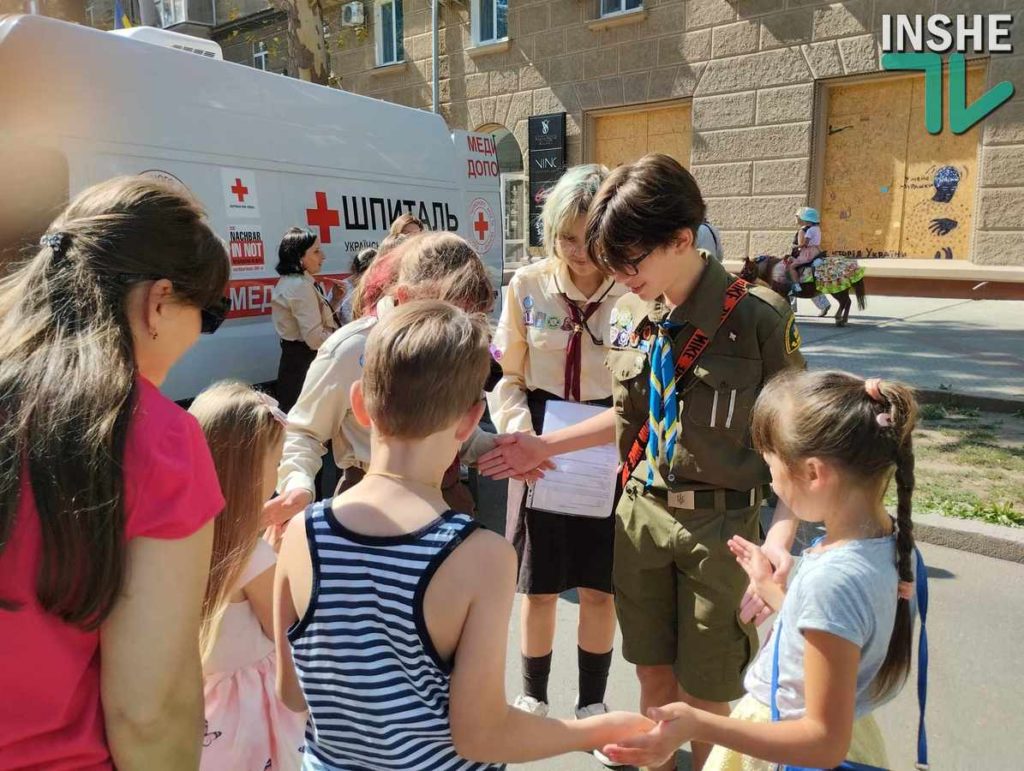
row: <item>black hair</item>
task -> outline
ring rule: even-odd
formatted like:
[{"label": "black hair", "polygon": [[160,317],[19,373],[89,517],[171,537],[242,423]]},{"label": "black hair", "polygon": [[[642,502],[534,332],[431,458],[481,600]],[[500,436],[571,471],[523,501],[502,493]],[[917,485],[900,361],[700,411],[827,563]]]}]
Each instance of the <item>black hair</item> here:
[{"label": "black hair", "polygon": [[586,230],[586,241],[589,258],[607,274],[621,268],[642,252],[648,252],[672,242],[680,229],[687,228],[693,232],[695,242],[698,228],[705,221],[706,209],[699,187],[690,172],[674,159],[664,154],[648,154],[632,164],[622,165],[613,170],[603,183],[590,206]]},{"label": "black hair", "polygon": [[281,241],[278,252],[278,263],[275,269],[279,275],[303,274],[304,270],[301,264],[301,259],[314,244],[317,238],[316,234],[309,229],[298,227],[292,227],[286,232]]}]

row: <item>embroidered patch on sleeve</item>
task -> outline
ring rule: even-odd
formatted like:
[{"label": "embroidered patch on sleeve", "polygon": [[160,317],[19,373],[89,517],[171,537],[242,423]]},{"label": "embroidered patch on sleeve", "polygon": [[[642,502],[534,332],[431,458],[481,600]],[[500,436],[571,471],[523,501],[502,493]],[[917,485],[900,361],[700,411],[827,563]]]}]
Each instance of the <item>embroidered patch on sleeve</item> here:
[{"label": "embroidered patch on sleeve", "polygon": [[795,322],[795,318],[792,314],[788,320],[785,332],[786,350],[787,354],[791,354],[799,348],[801,343],[801,339],[799,330]]}]

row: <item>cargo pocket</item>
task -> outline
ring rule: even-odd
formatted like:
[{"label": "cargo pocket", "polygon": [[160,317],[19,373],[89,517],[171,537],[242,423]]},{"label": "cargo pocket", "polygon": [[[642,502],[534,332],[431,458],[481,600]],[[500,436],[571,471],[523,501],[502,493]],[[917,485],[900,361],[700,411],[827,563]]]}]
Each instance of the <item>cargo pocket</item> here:
[{"label": "cargo pocket", "polygon": [[694,377],[683,398],[683,408],[686,424],[721,432],[725,435],[741,438],[745,436],[749,426],[750,417],[761,379],[762,365],[761,360],[724,356],[706,355],[701,357],[693,370]]}]

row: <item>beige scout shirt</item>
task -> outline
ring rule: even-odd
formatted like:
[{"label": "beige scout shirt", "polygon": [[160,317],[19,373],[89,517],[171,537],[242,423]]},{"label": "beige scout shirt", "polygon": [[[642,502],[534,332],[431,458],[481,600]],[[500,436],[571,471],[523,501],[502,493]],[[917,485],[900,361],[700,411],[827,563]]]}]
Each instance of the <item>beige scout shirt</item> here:
[{"label": "beige scout shirt", "polygon": [[[673,336],[673,359],[677,357],[697,326],[713,339],[677,388],[680,417],[680,437],[673,469],[661,464],[655,475],[655,487],[677,491],[716,489],[747,490],[771,481],[767,465],[750,444],[750,420],[753,404],[764,383],[782,369],[805,366],[794,316],[786,300],[767,288],[753,286],[724,323],[720,324],[725,291],[734,279],[717,261],[710,260],[689,299],[671,311],[661,302],[646,302],[631,293],[617,303],[608,334],[611,349],[605,361],[615,380],[613,396],[617,413],[617,438],[621,457],[625,457],[649,413],[649,356],[655,332],[641,322],[648,318],[657,323],[667,318],[684,325]],[[647,478],[647,461],[641,461],[632,477],[643,480]]]},{"label": "beige scout shirt", "polygon": [[305,342],[310,349],[317,350],[338,327],[332,309],[315,287],[313,277],[306,273],[283,276],[277,283],[273,292],[272,307],[272,319],[279,337],[284,340]]},{"label": "beige scout shirt", "polygon": [[503,370],[503,377],[488,396],[488,404],[492,421],[499,432],[533,432],[526,394],[530,390],[540,389],[563,396],[567,345],[572,332],[572,323],[565,303],[559,295],[562,291],[582,308],[589,302],[604,298],[600,308],[588,319],[588,328],[601,340],[599,345],[584,331],[581,338],[581,401],[589,401],[608,398],[611,394],[611,380],[603,364],[607,343],[606,332],[615,302],[627,289],[608,278],[589,299],[572,283],[567,266],[559,258],[551,257],[516,271],[508,287],[501,318],[493,340],[493,351]]},{"label": "beige scout shirt", "polygon": [[[327,441],[331,439],[335,464],[342,469],[354,466],[366,469],[370,456],[370,432],[357,422],[352,411],[349,396],[351,385],[362,376],[365,346],[369,333],[377,322],[377,317],[368,316],[353,321],[331,335],[320,347],[307,373],[301,395],[289,414],[283,456],[278,469],[278,492],[283,494],[295,489],[304,489],[315,494],[315,477],[320,468]],[[474,463],[480,456],[494,447],[494,435],[479,428],[462,447],[459,454],[466,463]],[[382,301],[378,306],[378,313],[386,313],[391,303]]]}]

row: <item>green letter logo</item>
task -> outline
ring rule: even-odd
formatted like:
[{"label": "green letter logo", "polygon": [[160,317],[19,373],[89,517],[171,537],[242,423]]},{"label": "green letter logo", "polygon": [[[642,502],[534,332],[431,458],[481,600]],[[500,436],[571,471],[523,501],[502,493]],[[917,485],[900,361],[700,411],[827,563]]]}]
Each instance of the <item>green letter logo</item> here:
[{"label": "green letter logo", "polygon": [[[1011,98],[1014,92],[1014,85],[1008,81],[998,83],[968,107],[966,103],[966,64],[963,54],[953,54],[950,58],[949,92],[950,96],[950,125],[954,134],[963,134]],[[943,126],[942,93],[942,58],[938,53],[885,53],[882,58],[882,65],[884,70],[916,70],[925,72],[925,127],[930,134],[940,134]]]}]

